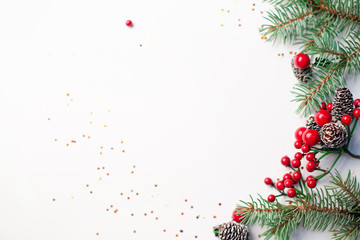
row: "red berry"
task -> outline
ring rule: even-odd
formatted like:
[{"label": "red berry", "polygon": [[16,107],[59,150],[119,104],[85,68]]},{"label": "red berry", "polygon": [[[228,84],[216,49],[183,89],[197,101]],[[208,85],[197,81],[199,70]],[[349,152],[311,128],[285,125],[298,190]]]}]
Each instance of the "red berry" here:
[{"label": "red berry", "polygon": [[330,122],[332,119],[332,117],[329,111],[325,110],[322,110],[318,111],[315,115],[315,121],[317,124],[317,125],[321,126],[325,125],[325,124]]},{"label": "red berry", "polygon": [[307,180],[307,186],[310,188],[314,188],[315,187],[317,183],[316,184],[316,179],[312,178],[311,178]]},{"label": "red berry", "polygon": [[318,132],[316,130],[312,129],[309,129],[305,131],[302,136],[304,143],[305,143],[311,147],[315,145],[319,142],[320,138],[320,136]]},{"label": "red berry", "polygon": [[127,20],[126,22],[126,26],[131,27],[133,24],[131,20]]},{"label": "red berry", "polygon": [[295,152],[294,158],[298,160],[301,160],[303,158],[303,154],[299,152],[297,152],[296,154]]},{"label": "red berry", "polygon": [[291,175],[293,176],[293,180],[296,182],[298,182],[302,177],[301,173],[302,172],[296,171]]},{"label": "red berry", "polygon": [[275,196],[272,194],[271,193],[268,197],[268,201],[270,202],[274,202],[275,200]]},{"label": "red berry", "polygon": [[355,107],[360,107],[360,99],[356,99],[354,102]]},{"label": "red berry", "polygon": [[232,214],[232,219],[236,222],[240,223],[245,217],[246,216],[243,216],[239,214],[238,214],[241,209],[235,209]]},{"label": "red berry", "polygon": [[310,151],[310,147],[308,145],[304,144],[304,146],[303,144],[301,148],[303,153],[306,153]]},{"label": "red berry", "polygon": [[295,160],[292,160],[291,165],[293,168],[299,168],[301,165],[301,161],[297,159],[293,159]]},{"label": "red berry", "polygon": [[276,184],[276,188],[279,190],[284,190],[285,186],[283,181],[278,181]]},{"label": "red berry", "polygon": [[325,102],[322,102],[320,106],[319,104],[319,108],[322,110],[326,110],[326,106],[327,107]]},{"label": "red berry", "polygon": [[341,120],[344,125],[350,125],[351,121],[352,121],[352,117],[349,115],[344,115]]},{"label": "red berry", "polygon": [[296,190],[294,188],[290,188],[287,192],[288,197],[292,198],[296,196]]},{"label": "red berry", "polygon": [[310,175],[308,177],[307,175],[306,181],[308,181],[310,179],[314,179],[314,176]]},{"label": "red berry", "polygon": [[315,158],[315,154],[311,152],[312,153],[308,153],[306,156],[306,159],[309,161],[313,161]]},{"label": "red berry", "polygon": [[328,103],[327,105],[327,109],[328,111],[332,111],[333,105],[333,103]]},{"label": "red berry", "polygon": [[287,173],[285,175],[284,173],[283,179],[284,181],[288,179],[292,179],[292,178],[291,174]]},{"label": "red berry", "polygon": [[273,183],[271,178],[268,177],[264,179],[264,183],[267,185],[272,185]]},{"label": "red berry", "polygon": [[294,146],[296,149],[300,149],[301,148],[303,144],[302,141],[300,141],[298,140],[294,142]]},{"label": "red berry", "polygon": [[281,161],[282,165],[287,166],[291,165],[290,164],[290,158],[287,156],[283,156],[285,157],[281,158]]},{"label": "red berry", "polygon": [[308,55],[303,53],[300,53],[296,55],[294,61],[295,66],[300,69],[307,69],[310,65],[310,59]]},{"label": "red berry", "polygon": [[299,141],[303,141],[302,140],[303,133],[308,129],[305,127],[301,127],[297,129],[295,133],[295,139]]},{"label": "red berry", "polygon": [[307,171],[309,172],[313,172],[316,168],[316,164],[314,162],[310,161],[309,161],[306,166]]},{"label": "red berry", "polygon": [[293,182],[294,183],[292,179],[286,179],[284,182],[285,187],[289,188],[293,186]]},{"label": "red berry", "polygon": [[353,113],[354,117],[359,118],[360,116],[360,109],[356,108],[358,109],[354,109]]}]

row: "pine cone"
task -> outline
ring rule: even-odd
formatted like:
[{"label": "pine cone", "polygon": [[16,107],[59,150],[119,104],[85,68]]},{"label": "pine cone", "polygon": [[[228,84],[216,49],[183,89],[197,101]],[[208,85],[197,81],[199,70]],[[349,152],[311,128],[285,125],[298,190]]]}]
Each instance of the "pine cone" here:
[{"label": "pine cone", "polygon": [[224,240],[248,240],[249,236],[249,232],[248,227],[242,224],[237,223],[233,221],[231,222],[225,223],[214,227],[214,229],[215,235],[219,237],[219,239]]},{"label": "pine cone", "polygon": [[337,123],[331,122],[326,124],[321,128],[321,130],[320,135],[321,139],[326,146],[330,148],[339,148],[343,147],[346,143],[348,138],[348,133],[345,127],[340,123]]},{"label": "pine cone", "polygon": [[312,74],[312,71],[310,67],[309,67],[306,69],[300,69],[295,66],[294,61],[295,56],[291,61],[291,65],[293,72],[295,76],[298,80],[298,81],[306,83],[309,81]]},{"label": "pine cone", "polygon": [[308,120],[306,121],[306,125],[307,129],[313,129],[319,132],[320,132],[321,128],[321,126],[320,126],[316,123],[315,118],[314,116],[310,116]]},{"label": "pine cone", "polygon": [[353,112],[354,108],[353,100],[353,96],[349,89],[345,87],[341,87],[336,90],[333,103],[332,115],[338,120],[341,120],[342,116],[347,114],[351,116]]}]

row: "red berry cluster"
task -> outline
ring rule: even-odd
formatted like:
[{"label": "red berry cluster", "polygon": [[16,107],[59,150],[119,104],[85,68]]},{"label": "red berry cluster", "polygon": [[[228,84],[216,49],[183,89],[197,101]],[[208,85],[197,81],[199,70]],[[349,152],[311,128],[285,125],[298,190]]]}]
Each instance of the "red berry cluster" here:
[{"label": "red berry cluster", "polygon": [[354,102],[355,108],[353,112],[353,116],[356,118],[360,118],[360,99],[356,99]]},{"label": "red berry cluster", "polygon": [[[295,153],[293,158],[291,159],[287,156],[281,157],[281,164],[292,169],[293,171],[283,175],[282,179],[277,179],[276,183],[273,182],[271,178],[267,177],[264,181],[265,184],[273,187],[281,193],[276,196],[271,193],[268,197],[268,202],[274,202],[277,197],[286,195],[291,198],[296,196],[301,191],[295,188],[297,184],[305,184],[310,188],[314,188],[316,187],[319,176],[315,177],[312,175],[308,175],[305,179],[302,174],[302,170],[304,169],[302,161],[305,157],[307,161],[305,165],[307,172],[311,173],[317,170],[321,171],[323,175],[328,173],[328,171],[319,168],[320,159],[315,158],[318,151],[315,151],[314,146],[318,144],[320,140],[320,135],[318,131],[314,129],[308,129],[305,127],[300,127],[295,132],[295,138],[294,147],[300,151]],[[333,120],[331,113],[333,106],[332,102],[327,104],[323,102],[320,106],[320,110],[315,115],[315,121],[317,125],[321,127]],[[356,118],[360,118],[360,99],[356,99],[354,102],[355,108],[352,115]],[[341,121],[344,125],[350,125],[352,121],[352,117],[349,115],[343,115]]]},{"label": "red berry cluster", "polygon": [[[303,177],[301,171],[302,159],[304,158],[308,161],[306,165],[306,169],[308,172],[312,172],[318,167],[319,163],[316,158],[314,152],[311,152],[311,148],[315,145],[320,141],[320,135],[316,130],[312,129],[308,129],[305,127],[301,127],[296,130],[295,135],[295,140],[294,147],[297,149],[301,149],[301,151],[295,153],[292,160],[287,156],[281,157],[281,164],[288,167],[290,167],[295,171],[283,174],[282,180],[278,179],[275,185],[270,178],[265,178],[264,183],[273,186],[282,194],[278,196],[285,195],[285,193],[289,197],[295,197],[297,193],[295,186],[299,181],[303,181]],[[306,183],[309,188],[314,188],[316,185],[316,179],[311,175],[306,178]],[[276,197],[272,194],[268,196],[268,201],[271,202],[275,201]],[[327,117],[322,117],[325,119]],[[284,189],[287,188],[287,191]]]},{"label": "red berry cluster", "polygon": [[[314,129],[308,129],[305,127],[300,127],[295,132],[295,138],[294,147],[299,150],[294,155],[293,159],[291,159],[287,156],[281,157],[281,164],[292,169],[292,172],[286,173],[283,175],[282,179],[277,179],[275,184],[272,179],[268,177],[264,179],[264,183],[275,188],[280,194],[276,196],[274,194],[270,194],[267,200],[270,202],[274,202],[278,196],[287,196],[291,198],[295,197],[298,194],[303,194],[302,190],[305,185],[310,188],[315,188],[317,184],[317,181],[329,173],[330,172],[319,168],[320,161],[326,154],[316,157],[319,152],[315,145],[317,145],[320,141],[320,133]],[[333,120],[331,113],[333,109],[333,104],[329,103],[327,104],[323,102],[319,107],[321,109],[316,113],[314,118],[317,125],[321,127]],[[233,221],[238,222],[238,223],[244,220],[244,215],[240,214],[243,209],[234,209],[232,216]],[[315,176],[311,175],[303,176],[302,170],[303,170],[302,164],[303,158],[307,160],[305,169],[310,173],[312,173],[317,170],[322,172],[322,174]],[[355,108],[353,115],[357,122],[360,117],[360,99],[356,99],[354,102]],[[341,120],[344,125],[350,125],[353,119],[350,115],[344,115]]]}]

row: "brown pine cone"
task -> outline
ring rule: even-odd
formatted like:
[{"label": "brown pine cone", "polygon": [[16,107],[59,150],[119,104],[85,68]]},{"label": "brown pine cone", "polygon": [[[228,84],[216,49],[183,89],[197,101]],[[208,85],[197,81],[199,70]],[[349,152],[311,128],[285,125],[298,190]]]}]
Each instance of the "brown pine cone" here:
[{"label": "brown pine cone", "polygon": [[345,87],[341,87],[336,90],[333,103],[332,115],[338,120],[341,120],[342,116],[346,115],[347,114],[351,116],[352,116],[354,108],[354,103],[353,96],[349,89]]},{"label": "brown pine cone", "polygon": [[321,129],[320,136],[323,143],[329,148],[339,148],[343,147],[346,143],[348,138],[348,133],[345,127],[340,123],[337,123],[332,122],[325,124]]}]

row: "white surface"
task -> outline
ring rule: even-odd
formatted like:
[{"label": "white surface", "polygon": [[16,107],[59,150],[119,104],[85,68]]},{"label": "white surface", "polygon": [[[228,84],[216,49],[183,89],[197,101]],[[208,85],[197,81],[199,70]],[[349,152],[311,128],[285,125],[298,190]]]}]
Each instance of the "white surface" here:
[{"label": "white surface", "polygon": [[[289,62],[293,48],[274,47],[260,39],[258,29],[264,21],[260,12],[266,8],[261,1],[166,1],[162,0],[102,1],[5,1],[0,6],[0,67],[1,90],[0,147],[0,240],[79,240],[194,239],[213,240],[212,226],[230,220],[231,213],[239,199],[249,200],[248,195],[259,193],[266,196],[271,192],[263,183],[264,176],[279,177],[286,171],[279,163],[280,156],[293,154],[293,131],[304,122],[293,113],[297,105],[290,102],[290,91],[294,82]],[[328,239],[329,234],[299,231],[294,239]],[[354,160],[345,160],[336,167],[345,173],[359,163]],[[134,28],[124,26],[127,19],[134,21]],[[253,239],[257,239],[258,228],[251,228]],[[360,90],[354,90],[355,95],[360,96]],[[285,53],[283,57],[277,57],[278,53]],[[105,165],[105,170],[96,170]]]}]

